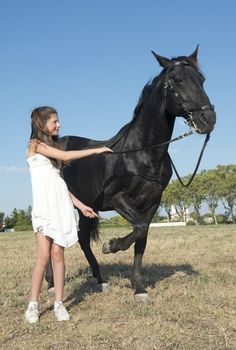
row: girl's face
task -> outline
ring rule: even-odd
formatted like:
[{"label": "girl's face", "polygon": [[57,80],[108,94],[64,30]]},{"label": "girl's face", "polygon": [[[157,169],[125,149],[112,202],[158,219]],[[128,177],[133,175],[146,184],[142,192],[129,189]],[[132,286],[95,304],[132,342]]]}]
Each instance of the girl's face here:
[{"label": "girl's face", "polygon": [[60,124],[58,119],[58,115],[56,113],[52,113],[46,124],[46,128],[49,133],[51,136],[55,136],[58,135],[60,127]]}]

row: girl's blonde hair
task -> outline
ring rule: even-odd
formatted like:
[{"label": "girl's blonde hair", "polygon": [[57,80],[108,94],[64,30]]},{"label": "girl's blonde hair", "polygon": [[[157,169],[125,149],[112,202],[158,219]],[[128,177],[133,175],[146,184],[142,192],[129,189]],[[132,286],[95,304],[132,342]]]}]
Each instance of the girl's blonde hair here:
[{"label": "girl's blonde hair", "polygon": [[[37,149],[37,144],[43,142],[48,145],[52,147],[58,148],[60,149],[61,148],[59,144],[59,139],[58,135],[52,136],[48,131],[46,127],[46,123],[50,118],[52,114],[54,114],[58,115],[57,111],[52,107],[47,106],[43,106],[34,109],[31,114],[31,131],[30,140],[34,140],[36,143],[36,147]],[[56,159],[50,159],[52,163],[54,166],[58,166],[58,163]]]}]

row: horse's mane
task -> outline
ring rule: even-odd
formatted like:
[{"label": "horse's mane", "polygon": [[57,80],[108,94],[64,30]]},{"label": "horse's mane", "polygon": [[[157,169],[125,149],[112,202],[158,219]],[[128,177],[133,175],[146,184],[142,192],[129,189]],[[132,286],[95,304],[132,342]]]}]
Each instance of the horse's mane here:
[{"label": "horse's mane", "polygon": [[[139,100],[134,110],[133,115],[133,119],[137,119],[136,118],[139,114],[145,102],[149,97],[152,91],[153,86],[159,81],[160,83],[162,75],[167,72],[166,67],[160,74],[153,79],[148,82],[144,87],[140,95]],[[191,56],[187,57],[188,56],[179,56],[177,57],[173,57],[170,59],[174,62],[185,62],[196,70],[199,71],[199,66],[197,61],[191,58]]]},{"label": "horse's mane", "polygon": [[144,87],[140,95],[139,100],[134,110],[133,115],[133,119],[137,119],[136,118],[139,114],[145,102],[149,97],[152,91],[154,85],[155,85],[161,82],[161,78],[164,73],[165,70],[163,70],[159,75],[148,81]]}]

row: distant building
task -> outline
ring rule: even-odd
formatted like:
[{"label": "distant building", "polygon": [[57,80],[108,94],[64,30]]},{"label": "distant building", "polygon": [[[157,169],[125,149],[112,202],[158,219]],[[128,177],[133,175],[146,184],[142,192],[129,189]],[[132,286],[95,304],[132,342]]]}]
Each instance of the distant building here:
[{"label": "distant building", "polygon": [[[171,221],[182,221],[180,216],[178,214],[174,205],[171,205]],[[190,218],[189,208],[185,208],[184,210],[183,217],[183,222],[187,222],[191,219]]]}]

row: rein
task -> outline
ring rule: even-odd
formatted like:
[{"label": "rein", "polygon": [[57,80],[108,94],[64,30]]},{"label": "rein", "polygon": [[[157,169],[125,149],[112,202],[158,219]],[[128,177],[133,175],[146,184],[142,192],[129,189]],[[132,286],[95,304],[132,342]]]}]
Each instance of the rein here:
[{"label": "rein", "polygon": [[210,134],[208,133],[206,136],[203,146],[198,159],[195,169],[191,177],[187,183],[183,183],[182,179],[181,179],[179,174],[169,154],[168,154],[171,164],[178,179],[181,185],[186,188],[191,184],[198,170],[203,154],[206,146],[210,138]]}]

